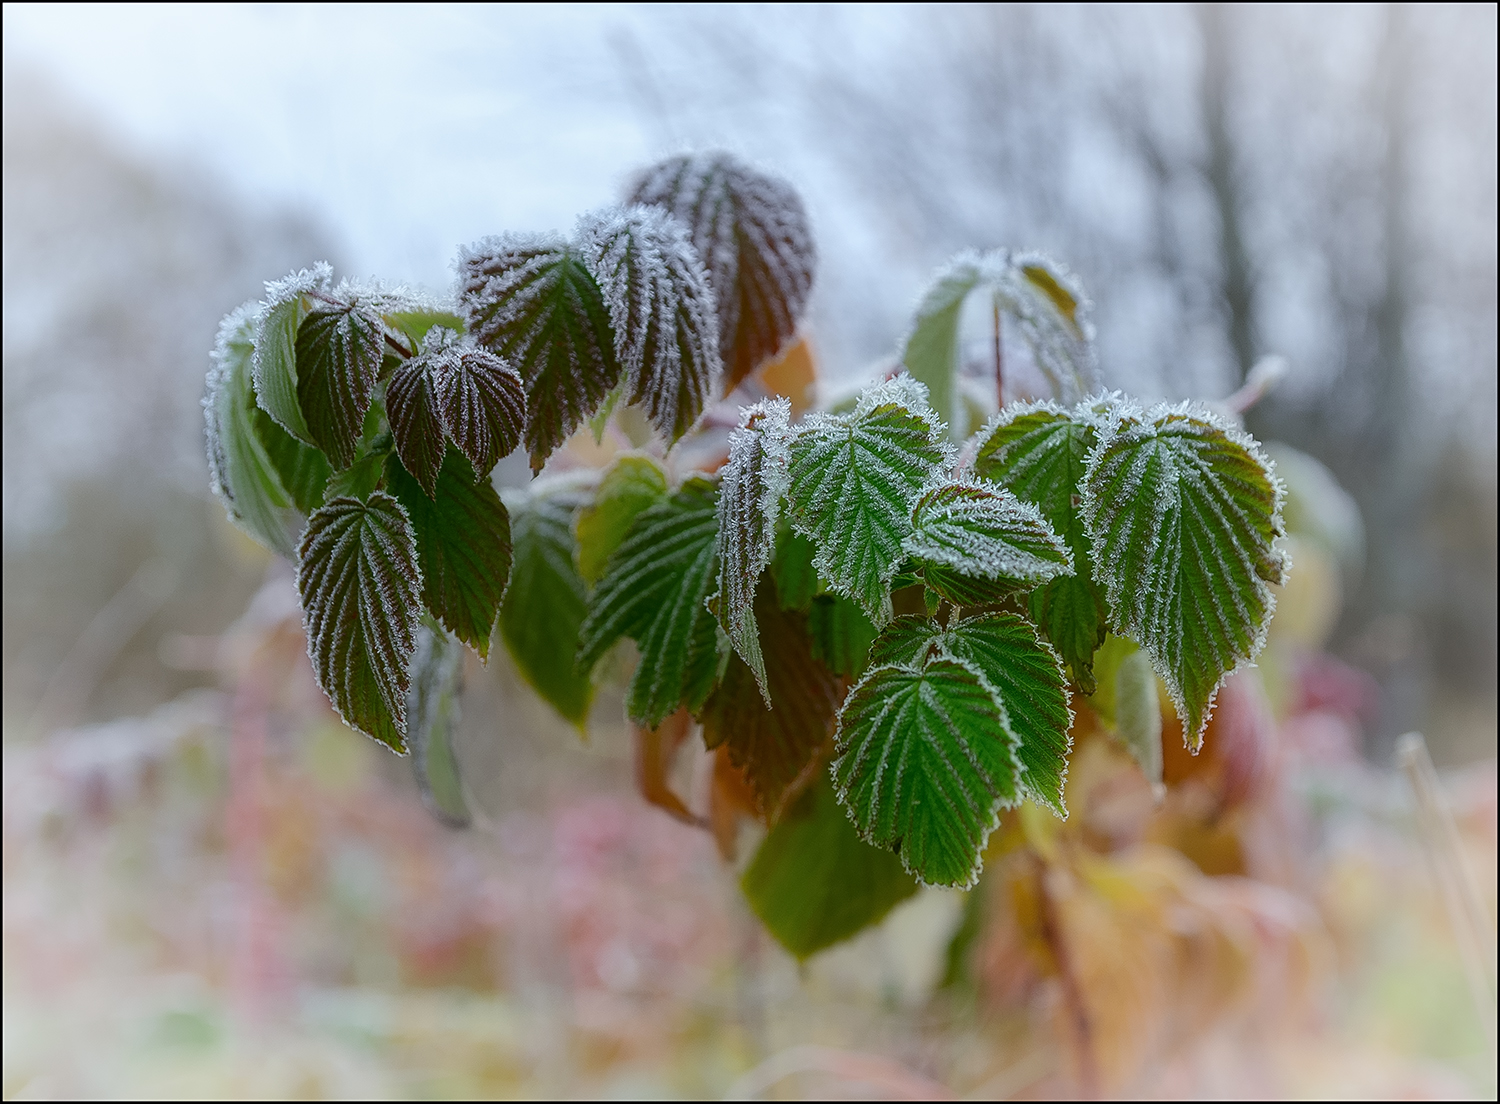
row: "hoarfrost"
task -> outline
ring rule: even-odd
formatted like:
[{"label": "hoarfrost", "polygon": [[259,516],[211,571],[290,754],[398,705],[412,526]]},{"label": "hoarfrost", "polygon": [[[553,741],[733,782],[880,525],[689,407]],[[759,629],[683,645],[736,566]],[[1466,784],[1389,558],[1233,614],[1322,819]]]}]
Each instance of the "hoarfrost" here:
[{"label": "hoarfrost", "polygon": [[721,367],[718,327],[709,278],[681,220],[656,207],[636,206],[583,216],[577,234],[582,258],[602,293],[614,332],[614,350],[623,372],[628,400],[642,405],[652,422],[672,444],[692,427],[716,392]]},{"label": "hoarfrost", "polygon": [[782,499],[790,487],[791,442],[795,434],[790,424],[791,406],[786,398],[777,398],[742,408],[740,426],[731,434],[729,458],[721,473],[721,488],[717,506],[719,571],[718,618],[733,647],[753,672],[768,709],[771,705],[754,606],[757,582],[773,556]]}]

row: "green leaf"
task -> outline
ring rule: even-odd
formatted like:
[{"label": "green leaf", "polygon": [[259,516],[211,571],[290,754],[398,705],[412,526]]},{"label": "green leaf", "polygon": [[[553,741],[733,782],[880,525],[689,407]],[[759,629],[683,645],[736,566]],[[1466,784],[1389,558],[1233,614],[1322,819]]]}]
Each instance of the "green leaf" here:
[{"label": "green leaf", "polygon": [[1184,407],[1160,407],[1138,417],[1127,414],[1091,454],[1084,482],[1083,515],[1095,552],[1095,577],[1104,584],[1113,626],[1142,646],[1163,678],[1183,720],[1186,743],[1199,748],[1217,690],[1229,673],[1253,659],[1262,646],[1275,602],[1268,584],[1284,581],[1285,563],[1272,541],[1281,534],[1281,485],[1255,441],[1216,415]]},{"label": "green leaf", "polygon": [[898,665],[917,666],[932,650],[968,663],[977,669],[1002,702],[1011,727],[1019,742],[1015,752],[1024,772],[1019,780],[1026,793],[1065,817],[1064,787],[1073,714],[1061,664],[1055,652],[1038,638],[1034,627],[1012,614],[990,614],[955,622],[944,630],[931,620],[918,617],[898,617],[872,646],[869,662],[874,666]]},{"label": "green leaf", "polygon": [[879,922],[895,905],[917,893],[920,884],[904,870],[897,857],[862,841],[839,804],[828,781],[820,779],[807,789],[764,839],[741,879],[741,887],[754,912],[783,947],[802,960]]},{"label": "green leaf", "polygon": [[747,664],[769,706],[770,698],[754,607],[758,581],[774,555],[782,499],[788,486],[789,447],[793,434],[790,425],[791,405],[785,398],[755,404],[741,410],[741,425],[731,434],[728,460],[721,472],[721,488],[717,508],[719,565],[717,611],[719,622],[740,658]]},{"label": "green leaf", "polygon": [[534,471],[592,415],[621,377],[609,313],[595,280],[574,248],[556,235],[512,235],[488,239],[462,252],[460,260],[461,298],[477,340],[516,368],[525,382],[527,419],[525,438]]},{"label": "green leaf", "polygon": [[726,393],[767,360],[774,358],[794,336],[811,288],[816,255],[804,207],[797,193],[783,180],[756,171],[724,152],[668,158],[645,172],[635,186],[628,202],[659,205],[678,217],[689,229],[697,253],[704,259],[716,304]]},{"label": "green leaf", "polygon": [[1124,658],[1114,674],[1115,723],[1120,739],[1139,765],[1158,796],[1162,794],[1163,765],[1162,736],[1163,721],[1157,687],[1157,677],[1146,652],[1136,651]]},{"label": "green leaf", "polygon": [[704,605],[716,575],[716,483],[696,476],[685,482],[672,496],[636,516],[624,540],[607,561],[604,575],[594,592],[582,631],[577,662],[578,671],[588,673],[622,635],[636,640],[641,658],[627,691],[627,711],[632,721],[653,729],[684,704],[695,713],[702,707],[718,674],[717,632],[714,618]]},{"label": "green leaf", "polygon": [[587,216],[579,222],[580,251],[609,308],[615,352],[623,373],[628,401],[639,404],[670,446],[692,427],[716,392],[721,365],[713,295],[704,267],[681,222],[657,208],[640,206]]},{"label": "green leaf", "polygon": [[373,396],[382,361],[383,335],[381,319],[370,309],[353,303],[334,306],[320,305],[309,311],[298,327],[296,342],[297,395],[313,443],[323,451],[337,471],[353,464],[356,449]]},{"label": "green leaf", "polygon": [[257,407],[251,379],[252,340],[258,321],[258,305],[249,302],[222,320],[207,379],[204,403],[207,448],[213,488],[233,522],[261,543],[290,559],[295,553],[297,537],[303,523],[280,479],[276,465],[256,429],[255,415],[265,416]]},{"label": "green leaf", "polygon": [[1029,589],[1072,572],[1070,551],[1033,505],[1021,501],[1002,487],[981,482],[954,482],[938,486],[924,493],[912,511],[912,532],[902,545],[905,553],[924,568],[928,586],[960,605],[983,604],[1016,589]]},{"label": "green leaf", "polygon": [[965,423],[962,398],[957,386],[960,356],[960,326],[964,302],[972,291],[982,288],[990,293],[993,308],[1013,320],[1057,397],[1068,402],[1079,401],[1098,387],[1086,297],[1069,274],[1046,257],[1033,253],[1013,254],[1004,249],[984,253],[962,252],[940,270],[919,304],[912,329],[905,342],[901,361],[915,378],[928,386],[934,407],[957,440]]},{"label": "green leaf", "polygon": [[434,498],[430,498],[394,455],[387,462],[387,477],[390,488],[407,511],[416,534],[418,553],[424,582],[422,599],[428,610],[459,639],[485,658],[512,568],[511,519],[488,478],[477,478],[464,455],[450,448],[442,467]]},{"label": "green leaf", "polygon": [[416,645],[411,664],[411,683],[407,700],[408,737],[412,751],[412,765],[425,806],[438,821],[453,828],[467,827],[473,821],[463,791],[459,767],[452,741],[458,723],[463,670],[462,646],[428,618],[422,618],[417,630]]},{"label": "green leaf", "polygon": [[314,447],[304,444],[288,433],[261,408],[256,407],[251,413],[254,430],[283,487],[288,493],[299,511],[307,515],[324,503],[326,486],[332,470],[323,454]]},{"label": "green leaf", "polygon": [[898,852],[906,869],[928,884],[970,887],[978,876],[985,841],[998,823],[999,809],[1019,801],[1021,768],[1014,751],[1017,741],[1001,700],[975,665],[943,655],[929,655],[917,666],[873,666],[850,694],[841,711],[832,773],[838,794],[865,841]]},{"label": "green leaf", "polygon": [[464,319],[453,311],[431,307],[410,307],[385,312],[382,317],[388,326],[406,336],[414,348],[421,346],[434,327],[442,327],[460,334],[465,331]]},{"label": "green leaf", "polygon": [[511,579],[500,614],[501,635],[520,673],[545,701],[582,731],[587,721],[594,690],[586,673],[575,672],[574,661],[581,626],[587,611],[587,588],[577,569],[573,525],[578,511],[590,500],[593,488],[576,482],[539,487],[508,502],[511,520],[514,555]]},{"label": "green leaf", "polygon": [[620,544],[637,515],[667,497],[668,489],[665,474],[659,464],[648,455],[626,454],[616,458],[603,474],[592,502],[580,509],[576,524],[579,571],[585,581],[593,586],[602,577],[608,558]]},{"label": "green leaf", "polygon": [[309,650],[318,682],[346,723],[402,753],[406,750],[409,662],[414,650],[422,584],[413,533],[404,510],[394,498],[377,490],[367,502],[337,497],[311,515],[299,548],[298,584]]},{"label": "green leaf", "polygon": [[787,797],[795,793],[817,767],[819,753],[829,741],[842,694],[836,677],[813,655],[805,615],[780,608],[773,585],[768,579],[760,585],[756,605],[766,645],[763,683],[739,656],[730,657],[722,680],[707,700],[700,718],[705,744],[710,750],[727,743],[730,762],[743,772],[764,814],[774,821]]},{"label": "green leaf", "polygon": [[255,337],[254,380],[259,404],[281,427],[300,440],[311,444],[313,440],[299,403],[296,343],[298,329],[308,310],[307,293],[327,291],[332,282],[332,269],[326,262],[304,269],[267,286],[267,299]]},{"label": "green leaf", "polygon": [[813,415],[806,420],[791,446],[789,517],[795,530],[811,538],[817,547],[814,568],[836,591],[856,599],[878,626],[891,618],[889,585],[903,557],[903,542],[911,532],[910,511],[920,491],[947,457],[921,387],[908,377],[900,376],[865,391],[853,412],[845,416]]},{"label": "green leaf", "polygon": [[1103,589],[1093,582],[1091,546],[1079,508],[1081,489],[1089,451],[1098,442],[1092,413],[1080,407],[1075,416],[1052,404],[1012,404],[983,432],[973,465],[977,475],[1001,483],[1024,501],[1035,504],[1071,551],[1076,575],[1056,578],[1031,594],[1030,614],[1065,660],[1084,694],[1094,689],[1093,655],[1104,641],[1107,623]]},{"label": "green leaf", "polygon": [[818,591],[820,582],[813,564],[817,548],[810,539],[784,528],[779,537],[770,568],[782,608],[808,611]]},{"label": "green leaf", "polygon": [[867,667],[869,649],[880,632],[854,601],[836,595],[820,595],[811,599],[808,614],[808,625],[814,656],[836,674],[851,681],[857,679]]}]

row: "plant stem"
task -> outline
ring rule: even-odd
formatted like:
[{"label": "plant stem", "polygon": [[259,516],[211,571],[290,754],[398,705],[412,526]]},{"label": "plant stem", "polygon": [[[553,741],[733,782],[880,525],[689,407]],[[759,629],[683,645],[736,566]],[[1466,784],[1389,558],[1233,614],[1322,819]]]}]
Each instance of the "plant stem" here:
[{"label": "plant stem", "polygon": [[1003,389],[1003,365],[1001,319],[1000,307],[998,298],[992,301],[993,319],[993,346],[995,379],[997,391],[997,407],[1003,409],[1005,403]]},{"label": "plant stem", "polygon": [[1099,1099],[1099,1080],[1092,1042],[1092,1027],[1082,992],[1062,930],[1055,901],[1048,885],[1048,864],[1039,857],[1033,857],[1041,912],[1042,933],[1057,968],[1064,1003],[1077,1043],[1080,1094],[1087,1099]]}]

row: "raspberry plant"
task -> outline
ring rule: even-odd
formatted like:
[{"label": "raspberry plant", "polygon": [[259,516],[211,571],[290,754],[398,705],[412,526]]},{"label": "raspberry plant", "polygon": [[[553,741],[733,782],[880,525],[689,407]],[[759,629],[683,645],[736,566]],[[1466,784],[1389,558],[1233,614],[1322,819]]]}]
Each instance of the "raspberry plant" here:
[{"label": "raspberry plant", "polygon": [[[1258,445],[1227,418],[1197,404],[1145,407],[1098,386],[1086,300],[1073,278],[1044,257],[1000,251],[956,257],[921,301],[896,375],[867,387],[848,407],[795,417],[787,398],[754,396],[755,372],[794,341],[812,283],[815,255],[802,202],[788,185],[721,154],[670,159],[643,173],[623,207],[583,216],[572,237],[510,234],[463,250],[454,298],[335,279],[326,264],[290,276],[224,319],[205,398],[213,486],[240,527],[295,563],[310,654],[318,682],[347,724],[414,760],[425,787],[454,786],[448,736],[457,710],[463,644],[485,659],[497,627],[520,673],[565,719],[584,727],[598,680],[628,665],[604,660],[628,637],[639,655],[624,692],[646,795],[684,819],[698,820],[667,787],[661,766],[695,723],[718,758],[713,819],[753,814],[769,828],[741,881],[753,907],[788,949],[805,956],[873,922],[920,884],[972,886],[1001,810],[1029,799],[1064,817],[1073,695],[1096,691],[1095,656],[1110,633],[1135,644],[1167,689],[1195,751],[1224,678],[1260,650],[1285,565],[1277,549],[1282,488]],[[1010,404],[970,437],[958,382],[960,312],[973,294],[988,295],[996,321],[1012,319],[1054,392],[1051,400]],[[655,440],[598,472],[536,478],[527,490],[502,500],[489,477],[500,457],[524,446],[535,474],[576,431],[604,428],[626,406],[638,407]],[[722,399],[742,405],[717,472],[678,472],[679,440],[723,433],[705,413]]]}]

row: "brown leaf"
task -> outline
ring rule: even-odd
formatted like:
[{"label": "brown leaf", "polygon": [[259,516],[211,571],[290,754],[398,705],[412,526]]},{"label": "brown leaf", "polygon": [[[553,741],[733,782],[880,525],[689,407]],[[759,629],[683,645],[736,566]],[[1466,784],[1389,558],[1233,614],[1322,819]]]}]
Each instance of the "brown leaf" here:
[{"label": "brown leaf", "polygon": [[759,817],[759,805],[744,772],[730,761],[728,745],[720,745],[715,752],[708,821],[721,856],[725,862],[732,863],[736,857],[739,827],[742,819]]},{"label": "brown leaf", "polygon": [[701,718],[707,748],[727,747],[729,762],[742,770],[756,798],[758,815],[772,823],[785,805],[821,766],[841,697],[841,683],[812,653],[805,614],[780,609],[768,577],[762,580],[755,603],[773,708],[767,709],[750,668],[737,655],[731,657],[723,679],[705,705]]},{"label": "brown leaf", "polygon": [[707,827],[705,820],[692,812],[670,786],[669,777],[676,753],[692,731],[691,717],[685,709],[672,714],[655,729],[632,725],[635,749],[635,775],[638,788],[647,802],[661,808],[677,819],[697,827]]}]

